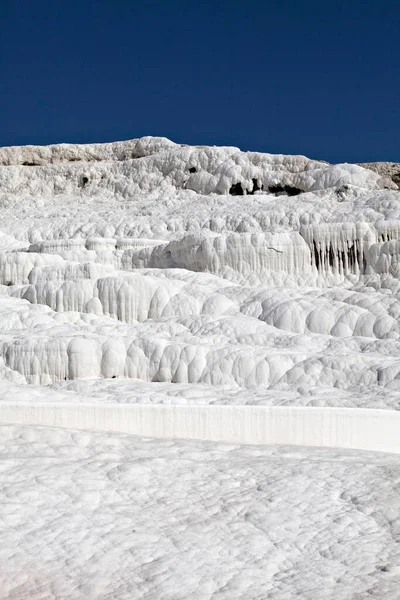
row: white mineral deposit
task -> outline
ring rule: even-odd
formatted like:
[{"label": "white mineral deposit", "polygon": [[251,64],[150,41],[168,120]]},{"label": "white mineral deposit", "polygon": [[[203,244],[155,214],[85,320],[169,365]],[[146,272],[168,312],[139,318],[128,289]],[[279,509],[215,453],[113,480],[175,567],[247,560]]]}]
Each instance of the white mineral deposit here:
[{"label": "white mineral deposit", "polygon": [[104,144],[0,147],[0,600],[400,600],[400,215],[399,164],[333,165],[304,157],[243,152],[234,147],[190,147],[163,138],[149,137]]}]

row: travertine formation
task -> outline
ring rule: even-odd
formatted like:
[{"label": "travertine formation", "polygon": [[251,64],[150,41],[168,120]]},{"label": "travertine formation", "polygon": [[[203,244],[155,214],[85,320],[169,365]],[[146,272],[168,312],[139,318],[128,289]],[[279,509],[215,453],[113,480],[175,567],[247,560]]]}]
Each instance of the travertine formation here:
[{"label": "travertine formation", "polygon": [[222,444],[156,440],[138,440],[129,436],[110,436],[53,429],[0,427],[1,478],[0,575],[0,598],[6,600],[72,600],[113,598],[119,600],[256,599],[284,600],[288,598],[340,600],[376,599],[397,600],[400,581],[399,521],[400,497],[396,483],[400,478],[399,459],[391,455],[304,448],[264,446],[237,447]]},{"label": "travertine formation", "polygon": [[[400,195],[397,164],[333,165],[303,157],[242,152],[237,148],[178,145],[164,138],[148,138],[108,144],[0,147],[0,401],[94,404],[136,403],[201,405],[294,406],[398,410],[400,405]],[[399,582],[396,523],[399,517],[397,457],[329,451],[231,447],[156,441],[144,442],[126,437],[25,427],[3,427],[0,436],[4,443],[1,518],[0,596],[14,600],[197,599],[314,599],[320,594],[333,600],[396,599]]]}]

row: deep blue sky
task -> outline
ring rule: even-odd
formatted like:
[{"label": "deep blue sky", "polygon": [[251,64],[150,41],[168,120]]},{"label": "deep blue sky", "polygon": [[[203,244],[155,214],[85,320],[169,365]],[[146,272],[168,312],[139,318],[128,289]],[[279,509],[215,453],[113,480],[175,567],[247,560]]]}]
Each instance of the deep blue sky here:
[{"label": "deep blue sky", "polygon": [[332,161],[400,160],[400,0],[272,0],[0,0],[0,145],[106,141],[161,134],[181,143],[237,145],[243,149],[300,154]]}]

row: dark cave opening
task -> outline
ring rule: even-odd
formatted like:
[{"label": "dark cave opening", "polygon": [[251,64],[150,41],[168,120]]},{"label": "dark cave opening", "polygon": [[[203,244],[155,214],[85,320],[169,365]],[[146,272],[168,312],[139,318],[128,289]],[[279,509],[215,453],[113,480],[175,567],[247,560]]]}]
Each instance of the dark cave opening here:
[{"label": "dark cave opening", "polygon": [[295,196],[300,194],[304,191],[294,186],[285,185],[281,185],[277,184],[277,185],[270,186],[268,187],[268,191],[276,195],[280,195]]}]

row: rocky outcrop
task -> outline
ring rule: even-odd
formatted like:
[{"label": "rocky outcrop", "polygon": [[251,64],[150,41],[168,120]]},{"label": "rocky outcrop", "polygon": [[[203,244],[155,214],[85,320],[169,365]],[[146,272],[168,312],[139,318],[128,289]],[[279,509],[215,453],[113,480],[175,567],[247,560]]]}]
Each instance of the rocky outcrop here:
[{"label": "rocky outcrop", "polygon": [[391,179],[400,189],[400,163],[390,162],[375,162],[373,163],[360,163],[360,167],[361,166],[375,172],[381,176],[381,177]]}]

